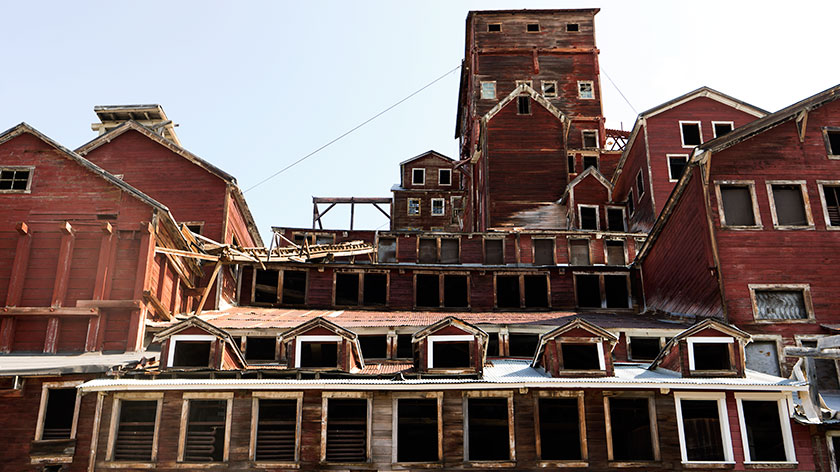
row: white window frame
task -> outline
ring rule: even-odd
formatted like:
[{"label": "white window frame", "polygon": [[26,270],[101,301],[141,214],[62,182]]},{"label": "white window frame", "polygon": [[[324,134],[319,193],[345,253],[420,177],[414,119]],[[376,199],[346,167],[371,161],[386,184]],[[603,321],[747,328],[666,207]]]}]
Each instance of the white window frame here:
[{"label": "white window frame", "polygon": [[[211,356],[212,354],[212,343],[218,339],[217,337],[207,334],[209,335],[174,335],[169,338],[169,347],[167,355],[167,367],[173,367],[176,347],[177,343],[181,341],[207,341],[211,343]],[[211,360],[208,356],[208,366],[210,366]]]},{"label": "white window frame", "polygon": [[[411,168],[411,185],[414,186],[425,186],[426,180],[426,169],[424,168]],[[421,182],[417,182],[415,178],[415,175],[416,171],[422,171],[422,174],[423,178]]]},{"label": "white window frame", "polygon": [[295,337],[295,363],[294,368],[301,368],[301,351],[303,342],[317,342],[322,343],[333,342],[338,343],[342,341],[342,337],[337,335],[301,335]]},{"label": "white window frame", "polygon": [[[640,169],[637,174],[634,180],[634,185],[638,194],[637,199],[638,202],[641,202],[642,197],[646,194],[645,189],[644,177],[642,169]],[[641,177],[642,188],[643,189],[639,190],[639,180]]]},{"label": "white window frame", "polygon": [[817,180],[818,190],[826,230],[835,231],[840,230],[840,225],[831,225],[828,213],[827,204],[824,192],[824,187],[840,187],[840,180]]},{"label": "white window frame", "polygon": [[516,80],[515,83],[516,87],[518,87],[520,85],[524,84],[531,88],[533,88],[533,81],[531,80]]},{"label": "white window frame", "polygon": [[[442,168],[438,169],[438,185],[443,186],[451,186],[452,184],[452,180],[453,176],[452,169],[449,169]],[[449,184],[445,184],[441,183],[441,175],[448,172],[449,174]]]},{"label": "white window frame", "polygon": [[[407,201],[407,215],[410,216],[420,216],[422,211],[421,209],[422,203],[422,199],[418,198],[408,198]],[[412,213],[411,210],[412,205],[411,204],[412,200],[417,202],[417,213]]]},{"label": "white window frame", "polygon": [[606,205],[605,208],[605,214],[608,231],[609,229],[609,210],[617,210],[621,211],[622,215],[622,232],[627,232],[627,212],[625,207],[620,206]]},{"label": "white window frame", "polygon": [[[516,459],[516,453],[514,427],[515,418],[514,414],[513,391],[464,391],[462,408],[463,414],[463,455],[464,462],[472,464],[504,464],[515,463]],[[472,398],[480,399],[483,398],[506,398],[508,409],[509,451],[509,460],[503,460],[499,461],[495,460],[488,461],[482,460],[469,460],[469,420],[468,416],[469,408],[469,400]]]},{"label": "white window frame", "polygon": [[[479,86],[479,95],[480,99],[485,100],[494,100],[497,98],[498,94],[496,85],[496,81],[480,81]],[[484,84],[492,84],[493,97],[484,95]]]},{"label": "white window frame", "polygon": [[[302,404],[303,392],[252,392],[252,407],[250,432],[249,455],[250,460],[256,462],[262,466],[283,467],[294,467],[300,462],[300,451],[302,430],[301,426],[302,412]],[[264,399],[269,400],[295,400],[297,409],[295,433],[295,446],[294,461],[290,462],[282,461],[278,462],[272,461],[257,461],[256,456],[257,434],[259,418],[259,401]]]},{"label": "white window frame", "polygon": [[470,335],[431,335],[427,337],[427,368],[430,369],[434,368],[433,355],[433,344],[436,342],[473,342],[476,336]]},{"label": "white window frame", "polygon": [[[696,371],[695,364],[694,344],[734,344],[734,338],[720,336],[722,337],[689,337],[686,339],[688,351],[689,369],[691,372]],[[732,370],[736,367],[730,358],[730,370]]]},{"label": "white window frame", "polygon": [[[769,180],[765,182],[771,213],[774,229],[780,230],[799,229],[797,230],[808,229],[815,229],[808,192],[807,185],[805,180]],[[803,202],[807,225],[779,225],[776,209],[775,200],[772,188],[773,185],[780,185],[799,186]]]},{"label": "white window frame", "polygon": [[[761,220],[761,215],[759,210],[755,187],[755,182],[752,180],[722,180],[714,182],[715,186],[715,192],[721,228],[740,230],[760,230],[764,228]],[[725,217],[724,206],[722,197],[721,186],[746,186],[749,190],[752,202],[752,206],[754,219],[754,225],[730,225],[726,223]]]},{"label": "white window frame", "polygon": [[[109,431],[109,438],[106,451],[106,462],[110,462],[118,464],[122,467],[128,467],[134,464],[141,464],[145,465],[156,462],[158,453],[159,444],[160,426],[162,414],[163,400],[163,392],[118,392],[114,394]],[[150,461],[116,461],[114,457],[122,405],[123,401],[156,401],[156,412],[153,436],[152,448]]]},{"label": "white window frame", "polygon": [[833,444],[832,437],[840,437],[840,431],[835,430],[826,432],[827,449],[829,456],[829,461],[832,472],[837,472],[840,470],[840,466],[835,459],[840,451],[835,451]]},{"label": "white window frame", "polygon": [[687,148],[691,149],[699,145],[686,144],[684,139],[683,126],[685,124],[696,124],[698,128],[698,131],[700,139],[700,144],[703,144],[702,124],[700,121],[695,121],[681,120],[677,123],[679,123],[679,128],[681,140],[681,145],[683,148]]},{"label": "white window frame", "polygon": [[683,158],[687,167],[689,155],[687,154],[666,154],[666,162],[667,170],[669,178],[669,182],[677,182],[681,176],[673,176],[670,163],[672,158]]},{"label": "white window frame", "polygon": [[[578,222],[578,227],[582,229],[582,215],[581,208],[594,208],[596,215],[596,227],[595,231],[600,231],[600,205],[577,204]],[[587,229],[588,231],[592,231],[591,229]],[[590,262],[591,260],[591,252],[590,254]]]},{"label": "white window frame", "polygon": [[[711,124],[714,138],[718,137],[716,130],[715,125],[719,125],[726,124],[730,125],[730,132],[732,132],[735,128],[734,122],[732,121],[712,121]],[[701,134],[701,138],[702,140],[702,136]]]},{"label": "white window frame", "polygon": [[[777,324],[798,323],[810,323],[814,322],[814,311],[810,288],[810,284],[748,284],[753,315],[755,322],[764,324],[769,323]],[[761,291],[802,291],[803,295],[803,300],[807,314],[807,318],[797,319],[766,319],[757,317],[758,311],[756,294],[756,290]]]},{"label": "white window frame", "polygon": [[0,171],[6,170],[9,171],[29,171],[28,181],[25,189],[0,189],[0,194],[8,193],[17,194],[26,194],[31,193],[31,187],[34,175],[35,166],[15,166],[13,165],[9,166],[0,166]]},{"label": "white window frame", "polygon": [[[534,424],[536,440],[536,445],[537,463],[538,467],[550,468],[559,467],[588,467],[588,452],[585,415],[586,411],[585,406],[584,393],[582,390],[574,391],[562,391],[540,390],[534,397]],[[579,426],[579,439],[581,450],[581,460],[550,460],[542,459],[542,439],[540,433],[540,426],[539,403],[541,399],[555,399],[560,398],[577,399]]]},{"label": "white window frame", "polygon": [[[543,96],[547,98],[554,98],[558,97],[558,88],[557,81],[553,80],[549,81],[543,80],[541,83],[541,88]],[[546,92],[546,85],[551,83],[554,87],[554,93],[550,94]]]},{"label": "white window frame", "polygon": [[[430,212],[431,216],[445,216],[446,212],[446,205],[445,207],[446,199],[444,198],[431,198],[431,208]],[[435,205],[436,201],[440,203],[440,212],[436,212]]]},{"label": "white window frame", "polygon": [[[234,393],[230,392],[184,392],[182,396],[182,405],[178,444],[177,462],[184,463],[186,433],[187,431],[189,415],[189,406],[191,400],[226,400],[226,408],[225,431],[223,459],[222,463],[226,463],[229,461],[230,443],[233,400]],[[218,464],[221,462],[204,462],[200,464]]]},{"label": "white window frame", "polygon": [[[441,462],[443,459],[443,436],[442,432],[443,418],[442,408],[443,398],[443,392],[391,392],[392,402],[392,463],[401,465],[422,464],[432,464]],[[438,439],[437,443],[438,457],[437,461],[409,462],[402,462],[398,461],[398,432],[399,418],[398,411],[399,400],[404,400],[407,399],[417,399],[436,400],[437,410],[438,432]]]},{"label": "white window frame", "polygon": [[[595,90],[594,81],[590,80],[585,81],[577,81],[577,86],[578,98],[582,100],[595,100]],[[584,84],[588,84],[591,90],[591,96],[584,96],[582,89],[582,85],[586,85]]]},{"label": "white window frame", "polygon": [[[793,465],[797,463],[790,424],[790,417],[788,407],[788,399],[784,394],[776,393],[748,393],[736,392],[734,395],[736,402],[740,428],[742,445],[744,456],[744,464],[766,464]],[[742,404],[743,400],[766,401],[774,401],[777,403],[782,436],[787,460],[783,461],[755,461],[750,457],[750,453],[748,439],[748,431],[744,416]]]},{"label": "white window frame", "polygon": [[[573,344],[577,345],[590,344],[594,344],[597,350],[599,365],[598,371],[606,371],[606,367],[604,359],[604,354],[603,341],[591,341],[590,338],[566,337],[558,336],[560,337],[554,339],[560,344],[559,350],[562,350],[562,344]],[[595,370],[589,370],[569,369],[564,367],[559,371],[564,372],[594,372]]]},{"label": "white window frame", "polygon": [[[585,129],[581,131],[581,149],[598,149],[600,144],[599,137],[599,133],[597,129]],[[594,134],[595,138],[595,147],[591,148],[585,147],[585,136],[589,133]]]},{"label": "white window frame", "polygon": [[[678,434],[680,446],[681,458],[683,464],[735,464],[727,408],[726,403],[725,392],[674,392],[675,403],[677,418]],[[721,428],[721,436],[724,455],[724,461],[691,461],[687,459],[687,454],[684,427],[681,408],[681,400],[712,400],[716,401],[718,409],[718,417]]]},{"label": "white window frame", "polygon": [[[47,382],[42,383],[40,404],[38,414],[35,436],[35,441],[41,441],[43,433],[45,416],[48,403],[49,389],[56,389],[75,388],[85,381],[79,380],[75,381]],[[75,439],[76,435],[80,409],[81,397],[77,389],[75,401],[73,417],[69,439]]]},{"label": "white window frame", "polygon": [[322,394],[321,419],[320,454],[320,462],[328,464],[344,464],[339,462],[329,462],[326,460],[327,446],[327,430],[329,409],[328,405],[330,399],[365,399],[367,402],[367,416],[366,421],[367,425],[366,434],[366,460],[361,464],[366,464],[372,462],[372,412],[373,406],[372,402],[373,392],[336,392],[324,391]]}]

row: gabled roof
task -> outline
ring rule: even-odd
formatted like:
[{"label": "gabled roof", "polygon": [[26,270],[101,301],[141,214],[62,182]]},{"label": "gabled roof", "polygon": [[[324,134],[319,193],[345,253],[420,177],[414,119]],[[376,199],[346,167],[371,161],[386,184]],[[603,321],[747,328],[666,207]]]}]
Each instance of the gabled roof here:
[{"label": "gabled roof", "polygon": [[180,146],[181,144],[174,130],[176,125],[167,117],[161,105],[157,104],[133,104],[129,105],[102,105],[94,107],[94,111],[101,122],[90,125],[92,129],[101,133],[105,132],[118,126],[123,122],[129,120],[135,120],[154,129],[160,130],[161,134],[171,141]]},{"label": "gabled roof", "polygon": [[492,108],[481,118],[483,122],[488,122],[508,104],[515,99],[520,96],[526,95],[531,97],[535,101],[564,123],[568,122],[568,119],[563,112],[550,103],[545,97],[527,84],[522,83]]},{"label": "gabled roof", "polygon": [[295,337],[312,329],[320,327],[329,330],[342,337],[349,340],[354,341],[358,338],[357,334],[330,321],[322,317],[317,317],[311,319],[292,328],[282,334],[281,337],[284,340]]},{"label": "gabled roof", "polygon": [[208,322],[196,316],[190,316],[190,317],[156,334],[151,342],[156,343],[161,342],[189,328],[198,328],[224,341],[227,346],[231,348],[244,367],[248,365],[239,348],[229,333],[208,323]]},{"label": "gabled roof", "polygon": [[539,344],[532,360],[532,367],[536,367],[539,363],[540,357],[545,345],[548,341],[561,336],[563,334],[574,329],[582,329],[604,339],[614,345],[619,340],[616,336],[600,327],[581,318],[575,317],[566,323],[540,336]]},{"label": "gabled roof", "polygon": [[712,329],[742,340],[751,340],[751,334],[741,330],[734,326],[726,324],[712,318],[708,318],[697,323],[673,337],[663,348],[655,359],[650,364],[649,369],[654,370],[663,359],[667,356],[668,352],[672,349],[681,341],[706,329]]},{"label": "gabled roof", "polygon": [[490,336],[484,331],[476,326],[459,319],[452,316],[449,316],[414,333],[412,337],[412,344],[446,327],[452,326],[471,334],[487,339]]},{"label": "gabled roof", "polygon": [[427,156],[431,156],[439,158],[450,164],[455,162],[455,160],[444,155],[438,152],[433,150],[428,151],[403,161],[399,165],[401,166]]},{"label": "gabled roof", "polygon": [[590,175],[597,179],[608,191],[608,198],[611,202],[612,196],[613,184],[607,180],[605,176],[598,170],[594,167],[588,167],[571,181],[568,183],[563,195],[559,202],[564,203],[569,195],[572,188],[581,182]]}]

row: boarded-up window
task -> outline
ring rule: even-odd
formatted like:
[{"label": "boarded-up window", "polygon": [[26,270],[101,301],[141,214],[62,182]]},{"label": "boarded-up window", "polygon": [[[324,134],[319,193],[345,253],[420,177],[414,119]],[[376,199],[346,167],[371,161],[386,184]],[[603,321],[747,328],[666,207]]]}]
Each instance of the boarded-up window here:
[{"label": "boarded-up window", "polygon": [[582,275],[575,275],[575,281],[578,307],[585,308],[601,308],[601,302],[599,276],[587,274],[586,275],[580,274]]},{"label": "boarded-up window", "polygon": [[565,370],[601,370],[601,361],[599,357],[597,345],[593,343],[585,343],[581,344],[575,343],[560,343],[563,368]]},{"label": "boarded-up window", "polygon": [[305,304],[306,287],[307,271],[295,271],[285,270],[283,274],[283,279],[282,302],[288,305]]},{"label": "boarded-up window", "polygon": [[444,307],[456,307],[465,308],[469,306],[468,293],[468,280],[466,275],[444,275]]},{"label": "boarded-up window", "polygon": [[637,361],[651,361],[657,357],[660,351],[660,339],[655,337],[630,337],[630,359]]},{"label": "boarded-up window", "polygon": [[604,275],[604,288],[606,300],[606,306],[609,308],[629,308],[629,295],[627,286],[628,280],[627,276],[623,275]]},{"label": "boarded-up window", "polygon": [[418,263],[437,263],[437,239],[431,238],[420,238],[419,242]]},{"label": "boarded-up window", "polygon": [[419,307],[440,307],[439,288],[439,280],[438,275],[426,274],[418,274],[416,277],[416,290],[415,305]]},{"label": "boarded-up window", "polygon": [[300,355],[301,353],[300,368],[337,368],[338,362],[338,342],[301,342]]},{"label": "boarded-up window", "polygon": [[697,146],[701,143],[700,123],[681,123],[682,141],[684,146]]},{"label": "boarded-up window", "polygon": [[546,276],[542,275],[524,275],[525,308],[545,308],[549,306],[548,301],[548,280]]},{"label": "boarded-up window", "polygon": [[585,170],[590,167],[591,167],[597,170],[599,168],[598,163],[598,157],[596,156],[583,156],[583,170]]},{"label": "boarded-up window", "polygon": [[669,172],[669,179],[673,181],[678,180],[681,176],[687,164],[687,156],[668,156]]},{"label": "boarded-up window", "polygon": [[827,185],[823,187],[823,191],[826,207],[826,212],[828,215],[827,225],[832,226],[840,226],[840,187],[836,186],[829,186]]},{"label": "boarded-up window", "polygon": [[579,206],[580,216],[580,228],[586,230],[598,230],[598,207],[583,206]]},{"label": "boarded-up window", "polygon": [[520,306],[519,276],[501,275],[496,277],[496,300],[498,308],[519,308]]},{"label": "boarded-up window", "polygon": [[749,461],[754,462],[783,462],[788,460],[783,436],[778,401],[741,400],[744,424],[747,435],[747,445],[749,449]]},{"label": "boarded-up window", "polygon": [[174,344],[174,351],[172,367],[209,367],[210,361],[211,341],[191,341],[182,340],[178,341],[169,341]]},{"label": "boarded-up window", "polygon": [[363,299],[364,306],[384,306],[387,302],[387,274],[381,273],[366,273],[364,276]]},{"label": "boarded-up window", "polygon": [[639,461],[654,460],[649,407],[649,400],[645,398],[621,398],[613,397],[609,399],[610,426],[613,460],[620,461]]},{"label": "boarded-up window", "polygon": [[77,393],[75,388],[56,388],[46,390],[47,398],[46,409],[44,414],[42,435],[40,439],[44,440],[61,439],[67,439],[71,438],[71,434]]},{"label": "boarded-up window", "polygon": [[360,463],[367,461],[367,413],[368,403],[366,399],[341,399],[329,398],[328,403],[326,449],[325,454],[327,462]]},{"label": "boarded-up window", "polygon": [[432,342],[432,368],[469,368],[473,366],[470,360],[470,343],[466,341],[455,341],[451,342],[441,341]]},{"label": "boarded-up window", "polygon": [[607,265],[626,265],[624,241],[616,240],[606,240]]},{"label": "boarded-up window", "polygon": [[473,461],[491,460],[502,461],[510,460],[509,424],[507,398],[468,398],[468,460]]},{"label": "boarded-up window", "polygon": [[189,410],[184,447],[184,462],[220,462],[224,460],[227,400],[189,400]]},{"label": "boarded-up window", "polygon": [[517,106],[518,114],[523,115],[528,115],[531,113],[530,108],[530,98],[527,96],[521,96],[517,98]]},{"label": "boarded-up window", "polygon": [[459,255],[459,240],[452,238],[443,238],[441,241],[441,263],[448,264],[456,264],[460,262]]},{"label": "boarded-up window", "polygon": [[783,226],[807,226],[808,224],[801,188],[799,185],[771,185],[778,225]]},{"label": "boarded-up window", "polygon": [[504,240],[500,239],[484,239],[485,259],[484,263],[488,265],[500,265],[504,264],[503,249]]},{"label": "boarded-up window", "polygon": [[730,357],[729,343],[692,343],[693,348],[694,366],[694,370],[700,371],[709,370],[730,370],[732,367]]},{"label": "boarded-up window", "polygon": [[117,428],[113,456],[113,461],[150,462],[152,458],[156,415],[158,402],[154,400],[141,401],[121,400],[119,404],[119,422]]},{"label": "boarded-up window", "polygon": [[387,335],[365,335],[363,336],[359,336],[359,343],[361,348],[362,354],[365,359],[383,359],[387,357]]},{"label": "boarded-up window", "polygon": [[568,241],[570,249],[570,261],[571,265],[589,265],[590,261],[589,240],[574,239]]},{"label": "boarded-up window", "polygon": [[544,461],[553,460],[581,460],[580,418],[578,408],[578,398],[539,398],[539,419],[540,459]]},{"label": "boarded-up window", "polygon": [[534,265],[554,265],[554,239],[533,239],[534,253]]},{"label": "boarded-up window", "polygon": [[752,370],[765,373],[770,375],[781,376],[777,346],[775,341],[753,341],[745,346],[746,364],[746,368]]},{"label": "boarded-up window", "polygon": [[805,319],[809,318],[805,303],[804,294],[803,290],[755,290],[756,314],[756,319],[773,320],[782,320]]},{"label": "boarded-up window", "polygon": [[277,302],[278,296],[278,279],[279,273],[275,270],[266,270],[256,269],[256,283],[254,293],[255,302],[260,303],[268,303],[273,304]]},{"label": "boarded-up window", "polygon": [[686,460],[692,461],[725,462],[724,448],[721,433],[721,427],[717,400],[692,400],[680,399],[680,406],[684,433]]},{"label": "boarded-up window", "polygon": [[293,462],[295,458],[297,410],[297,400],[277,399],[259,399],[256,437],[255,458],[258,461],[283,462]]},{"label": "boarded-up window", "polygon": [[257,362],[261,361],[266,362],[273,362],[275,359],[277,342],[275,337],[264,337],[248,336],[246,342],[246,348],[245,355],[246,361],[253,362]]},{"label": "boarded-up window", "polygon": [[509,355],[515,357],[522,357],[533,358],[539,342],[539,335],[535,334],[524,334],[526,333],[515,334],[511,333],[508,337]]},{"label": "boarded-up window", "polygon": [[336,273],[335,298],[335,305],[357,305],[359,296],[359,274],[355,273]]},{"label": "boarded-up window", "polygon": [[598,147],[598,136],[596,130],[582,130],[583,149],[594,149]]},{"label": "boarded-up window", "polygon": [[429,462],[438,461],[438,408],[436,399],[397,399],[397,462]]},{"label": "boarded-up window", "polygon": [[378,241],[378,261],[384,263],[396,262],[396,257],[397,245],[396,238],[388,238],[380,237]]},{"label": "boarded-up window", "polygon": [[624,213],[622,209],[618,208],[607,208],[607,222],[609,231],[618,231],[622,232],[626,230],[624,218]]},{"label": "boarded-up window", "polygon": [[745,185],[720,185],[720,191],[724,213],[725,225],[730,226],[751,226],[755,225],[755,218],[753,210],[753,203],[750,188]]}]

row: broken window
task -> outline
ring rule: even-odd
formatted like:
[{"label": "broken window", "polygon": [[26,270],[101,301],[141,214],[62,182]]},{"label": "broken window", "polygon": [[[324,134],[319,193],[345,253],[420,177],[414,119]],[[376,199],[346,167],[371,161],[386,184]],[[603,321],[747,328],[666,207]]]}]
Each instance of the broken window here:
[{"label": "broken window", "polygon": [[[594,149],[598,148],[598,135],[596,130],[582,130],[582,141],[584,149]],[[589,166],[584,165],[588,168]]]},{"label": "broken window", "polygon": [[684,460],[689,461],[716,462],[725,462],[727,458],[724,448],[718,402],[717,400],[700,400],[678,399],[682,422],[680,426],[683,432],[683,437],[685,444],[685,455]]},{"label": "broken window", "polygon": [[756,319],[769,320],[786,320],[807,319],[809,315],[805,302],[804,289],[778,290],[754,289],[755,302],[756,306]]},{"label": "broken window", "polygon": [[776,341],[753,341],[745,346],[746,368],[752,370],[776,376],[781,376],[777,346]]},{"label": "broken window", "polygon": [[488,32],[500,32],[501,30],[501,24],[497,23],[491,23],[493,24],[488,24]]},{"label": "broken window", "polygon": [[[723,342],[695,342],[689,344],[693,354],[694,365],[692,370],[699,371],[704,371],[711,370],[715,371],[722,370],[730,370],[732,367],[730,356],[730,352],[729,343]],[[732,338],[725,338],[730,340]]]},{"label": "broken window", "polygon": [[112,461],[150,462],[153,460],[153,451],[158,400],[119,400],[119,412],[118,423],[115,433],[116,437],[114,443]]},{"label": "broken window", "polygon": [[197,222],[195,223],[187,223],[185,224],[186,226],[192,233],[201,235],[204,223],[202,222]]},{"label": "broken window", "polygon": [[480,99],[496,99],[496,82],[481,82],[480,95]]},{"label": "broken window", "polygon": [[578,95],[580,99],[594,99],[594,83],[591,81],[578,81]]},{"label": "broken window", "polygon": [[450,307],[465,308],[469,306],[468,293],[468,280],[466,275],[450,275],[448,274],[443,276],[444,288],[444,307]]},{"label": "broken window", "polygon": [[677,181],[682,174],[687,164],[688,155],[678,155],[674,156],[668,155],[669,181]]},{"label": "broken window", "polygon": [[279,272],[275,270],[266,270],[256,269],[256,281],[254,289],[254,298],[256,303],[267,303],[272,304],[277,303],[278,297],[278,284]]},{"label": "broken window", "polygon": [[434,216],[443,216],[445,213],[445,199],[441,198],[431,198],[431,214]]},{"label": "broken window", "polygon": [[598,230],[599,225],[598,212],[598,207],[579,205],[580,219],[580,229],[589,230]]},{"label": "broken window", "polygon": [[[745,461],[750,462],[783,462],[791,460],[786,453],[786,444],[783,434],[778,401],[771,401],[739,399],[740,405],[742,410],[744,426],[743,430],[746,432],[747,453]],[[787,422],[784,427],[789,428]]]},{"label": "broken window", "polygon": [[397,462],[432,462],[440,460],[438,449],[439,440],[438,431],[438,399],[400,398],[397,402]]},{"label": "broken window", "polygon": [[716,138],[725,135],[733,130],[733,122],[712,122],[713,128],[714,137]]},{"label": "broken window", "polygon": [[770,208],[775,210],[776,220],[777,226],[808,226],[809,224],[804,202],[802,186],[798,185],[789,185],[771,184],[773,204],[775,205]]},{"label": "broken window", "polygon": [[644,181],[642,172],[641,170],[637,173],[636,180],[636,189],[639,197],[641,197],[644,193]]},{"label": "broken window", "polygon": [[604,290],[607,308],[630,308],[629,303],[628,277],[624,275],[604,275]]},{"label": "broken window", "polygon": [[246,343],[245,360],[251,362],[257,362],[261,361],[266,362],[274,362],[275,360],[277,342],[275,337],[262,337],[248,336],[246,339]]},{"label": "broken window", "polygon": [[635,210],[633,195],[632,189],[628,192],[628,196],[627,205],[629,215],[631,216],[634,214]]},{"label": "broken window", "polygon": [[752,193],[750,187],[746,185],[720,185],[720,194],[722,202],[724,217],[723,225],[730,226],[755,226],[756,222],[753,210],[753,202]]},{"label": "broken window", "polygon": [[359,293],[359,273],[336,273],[335,286],[335,305],[352,305],[350,306],[358,305]]},{"label": "broken window", "polygon": [[487,265],[504,265],[504,260],[503,253],[504,241],[503,239],[484,239],[485,258],[484,263]]},{"label": "broken window", "polygon": [[32,172],[35,168],[26,168],[4,167],[0,169],[0,192],[4,191],[11,192],[24,192],[30,189]]},{"label": "broken window", "polygon": [[569,32],[578,32],[579,30],[579,24],[577,23],[567,23],[566,26],[566,31]]},{"label": "broken window", "polygon": [[301,358],[298,365],[302,368],[337,368],[338,362],[338,342],[314,342],[302,341],[300,344],[300,352]]},{"label": "broken window", "polygon": [[525,85],[532,88],[532,81],[530,80],[516,80],[515,82],[517,87],[524,84]]},{"label": "broken window", "polygon": [[363,357],[365,360],[370,359],[385,359],[387,356],[387,335],[364,335],[358,337]]},{"label": "broken window", "polygon": [[564,461],[583,460],[581,444],[579,402],[578,398],[538,398],[538,408],[540,452],[540,460],[547,461],[555,460]]},{"label": "broken window", "polygon": [[186,429],[183,460],[189,462],[222,462],[225,458],[225,437],[227,400],[188,400],[188,419]]},{"label": "broken window", "polygon": [[683,147],[693,147],[702,143],[700,127],[700,122],[680,122],[680,126],[682,139],[682,143]]},{"label": "broken window", "polygon": [[440,240],[441,250],[441,263],[448,264],[456,264],[460,263],[459,251],[460,247],[459,239],[451,238],[443,238]]},{"label": "broken window", "polygon": [[510,461],[510,446],[508,408],[508,398],[468,398],[467,405],[468,409],[467,413],[468,461]]},{"label": "broken window", "polygon": [[419,238],[418,259],[418,263],[430,264],[437,263],[437,239],[433,238]]},{"label": "broken window", "polygon": [[575,276],[575,281],[577,300],[577,306],[583,308],[601,308],[601,301],[599,276],[591,274],[579,274]]},{"label": "broken window", "polygon": [[546,308],[549,306],[548,293],[548,278],[544,275],[524,275],[524,284],[525,306],[527,308]]},{"label": "broken window", "polygon": [[397,347],[396,358],[413,358],[413,350],[412,335],[408,334],[401,334],[397,336]]},{"label": "broken window", "polygon": [[598,156],[583,156],[583,170],[587,170],[586,169],[591,167],[597,170],[599,169],[598,162]]},{"label": "broken window", "polygon": [[416,284],[415,305],[418,307],[440,307],[439,280],[438,275],[428,274],[416,274]]},{"label": "broken window", "polygon": [[530,115],[531,112],[530,107],[530,97],[526,96],[521,96],[517,98],[517,113],[521,115]]},{"label": "broken window", "polygon": [[624,213],[623,209],[619,208],[607,208],[607,223],[609,231],[615,231],[622,232],[626,231]]},{"label": "broken window", "polygon": [[625,254],[625,245],[623,240],[605,240],[606,247],[607,265],[620,266],[626,265]]},{"label": "broken window", "polygon": [[387,302],[387,291],[388,283],[387,279],[388,275],[384,273],[364,273],[363,300],[363,304],[366,306],[384,306]]},{"label": "broken window", "polygon": [[413,168],[412,171],[412,185],[425,185],[425,168]]},{"label": "broken window", "polygon": [[612,460],[619,461],[649,461],[655,459],[652,441],[651,418],[649,408],[649,398],[609,397],[608,402],[612,451]]},{"label": "broken window", "polygon": [[534,265],[554,265],[554,239],[533,239],[534,253]]},{"label": "broken window", "polygon": [[430,343],[432,350],[432,362],[430,362],[430,367],[435,368],[471,368],[472,364],[470,358],[470,342],[464,341],[435,341]]},{"label": "broken window", "polygon": [[[821,392],[836,391],[840,390],[840,380],[838,376],[836,361],[831,359],[825,359],[813,358],[813,365],[816,371],[817,385],[817,390]],[[817,348],[817,340],[803,340],[799,343],[802,347]]]},{"label": "broken window", "polygon": [[527,31],[530,32],[539,32],[540,30],[540,25],[535,23],[531,24],[527,24],[526,27]]},{"label": "broken window", "polygon": [[297,403],[296,399],[275,399],[259,398],[258,403],[258,414],[255,447],[255,460],[270,462],[294,462],[296,458]]},{"label": "broken window", "polygon": [[568,171],[570,174],[576,172],[575,156],[571,154],[567,156],[567,161]]},{"label": "broken window", "polygon": [[384,263],[396,262],[397,243],[396,238],[388,237],[380,237],[378,240],[378,261]]},{"label": "broken window", "polygon": [[409,198],[407,201],[407,214],[410,216],[415,216],[420,215],[420,199],[416,198]]},{"label": "broken window", "polygon": [[364,399],[329,398],[327,401],[326,442],[325,458],[327,462],[358,463],[367,461],[367,415],[368,401]]},{"label": "broken window", "polygon": [[211,341],[200,341],[174,340],[170,337],[170,341],[174,346],[174,353],[171,367],[208,367],[210,364]]},{"label": "broken window", "polygon": [[654,337],[629,337],[629,358],[635,361],[652,361],[657,357],[660,351],[660,338]]},{"label": "broken window", "polygon": [[840,186],[823,185],[822,187],[826,212],[827,216],[825,225],[835,227],[840,225]]},{"label": "broken window", "polygon": [[565,370],[602,370],[601,364],[603,360],[599,358],[599,354],[598,345],[594,343],[570,343],[562,342],[560,344],[563,368]]},{"label": "broken window", "polygon": [[517,333],[517,334],[512,333],[508,335],[508,343],[509,355],[513,357],[522,357],[533,358],[539,343],[539,335],[537,334]]},{"label": "broken window", "polygon": [[49,388],[42,391],[47,397],[46,404],[46,408],[43,415],[43,424],[40,440],[71,439],[75,412],[76,398],[77,392],[75,387],[70,388]]},{"label": "broken window", "polygon": [[570,249],[570,261],[571,265],[590,265],[590,253],[589,240],[583,239],[570,239],[568,241]]},{"label": "broken window", "polygon": [[548,98],[553,98],[557,97],[557,81],[542,81],[542,87],[543,95]]},{"label": "broken window", "polygon": [[452,181],[452,169],[439,169],[439,177],[438,181],[439,185],[443,186],[447,186],[451,185]]},{"label": "broken window", "polygon": [[831,156],[835,156],[840,155],[840,129],[824,129],[826,146],[827,150],[827,154]]},{"label": "broken window", "polygon": [[519,277],[514,275],[496,275],[496,306],[499,308],[520,308],[520,302]]},{"label": "broken window", "polygon": [[306,300],[305,295],[306,295],[307,273],[306,271],[283,270],[282,304],[297,305],[304,304]]}]

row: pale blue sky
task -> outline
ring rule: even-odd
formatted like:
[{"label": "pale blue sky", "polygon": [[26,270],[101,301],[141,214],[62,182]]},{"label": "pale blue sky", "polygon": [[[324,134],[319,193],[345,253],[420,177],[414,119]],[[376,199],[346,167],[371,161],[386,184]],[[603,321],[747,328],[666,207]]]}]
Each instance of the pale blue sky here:
[{"label": "pale blue sky", "polygon": [[[771,111],[840,83],[837,30],[840,2],[652,1],[508,1],[351,2],[347,1],[275,2],[18,2],[5,4],[0,37],[4,52],[0,78],[0,129],[25,121],[72,149],[93,138],[94,104],[159,103],[179,126],[177,132],[184,147],[236,176],[243,190],[339,135],[459,64],[463,56],[464,22],[470,9],[602,8],[595,21],[602,70],[612,78],[639,112],[704,84]],[[455,158],[457,151],[454,129],[458,80],[457,71],[371,124],[245,195],[265,238],[271,225],[311,226],[311,196],[390,196],[389,187],[398,181],[398,162],[432,148]],[[604,111],[610,127],[631,129],[635,115],[602,73]],[[386,222],[375,210],[358,209],[357,227],[375,228]],[[326,220],[329,227],[347,227],[350,211],[336,208]]]}]

